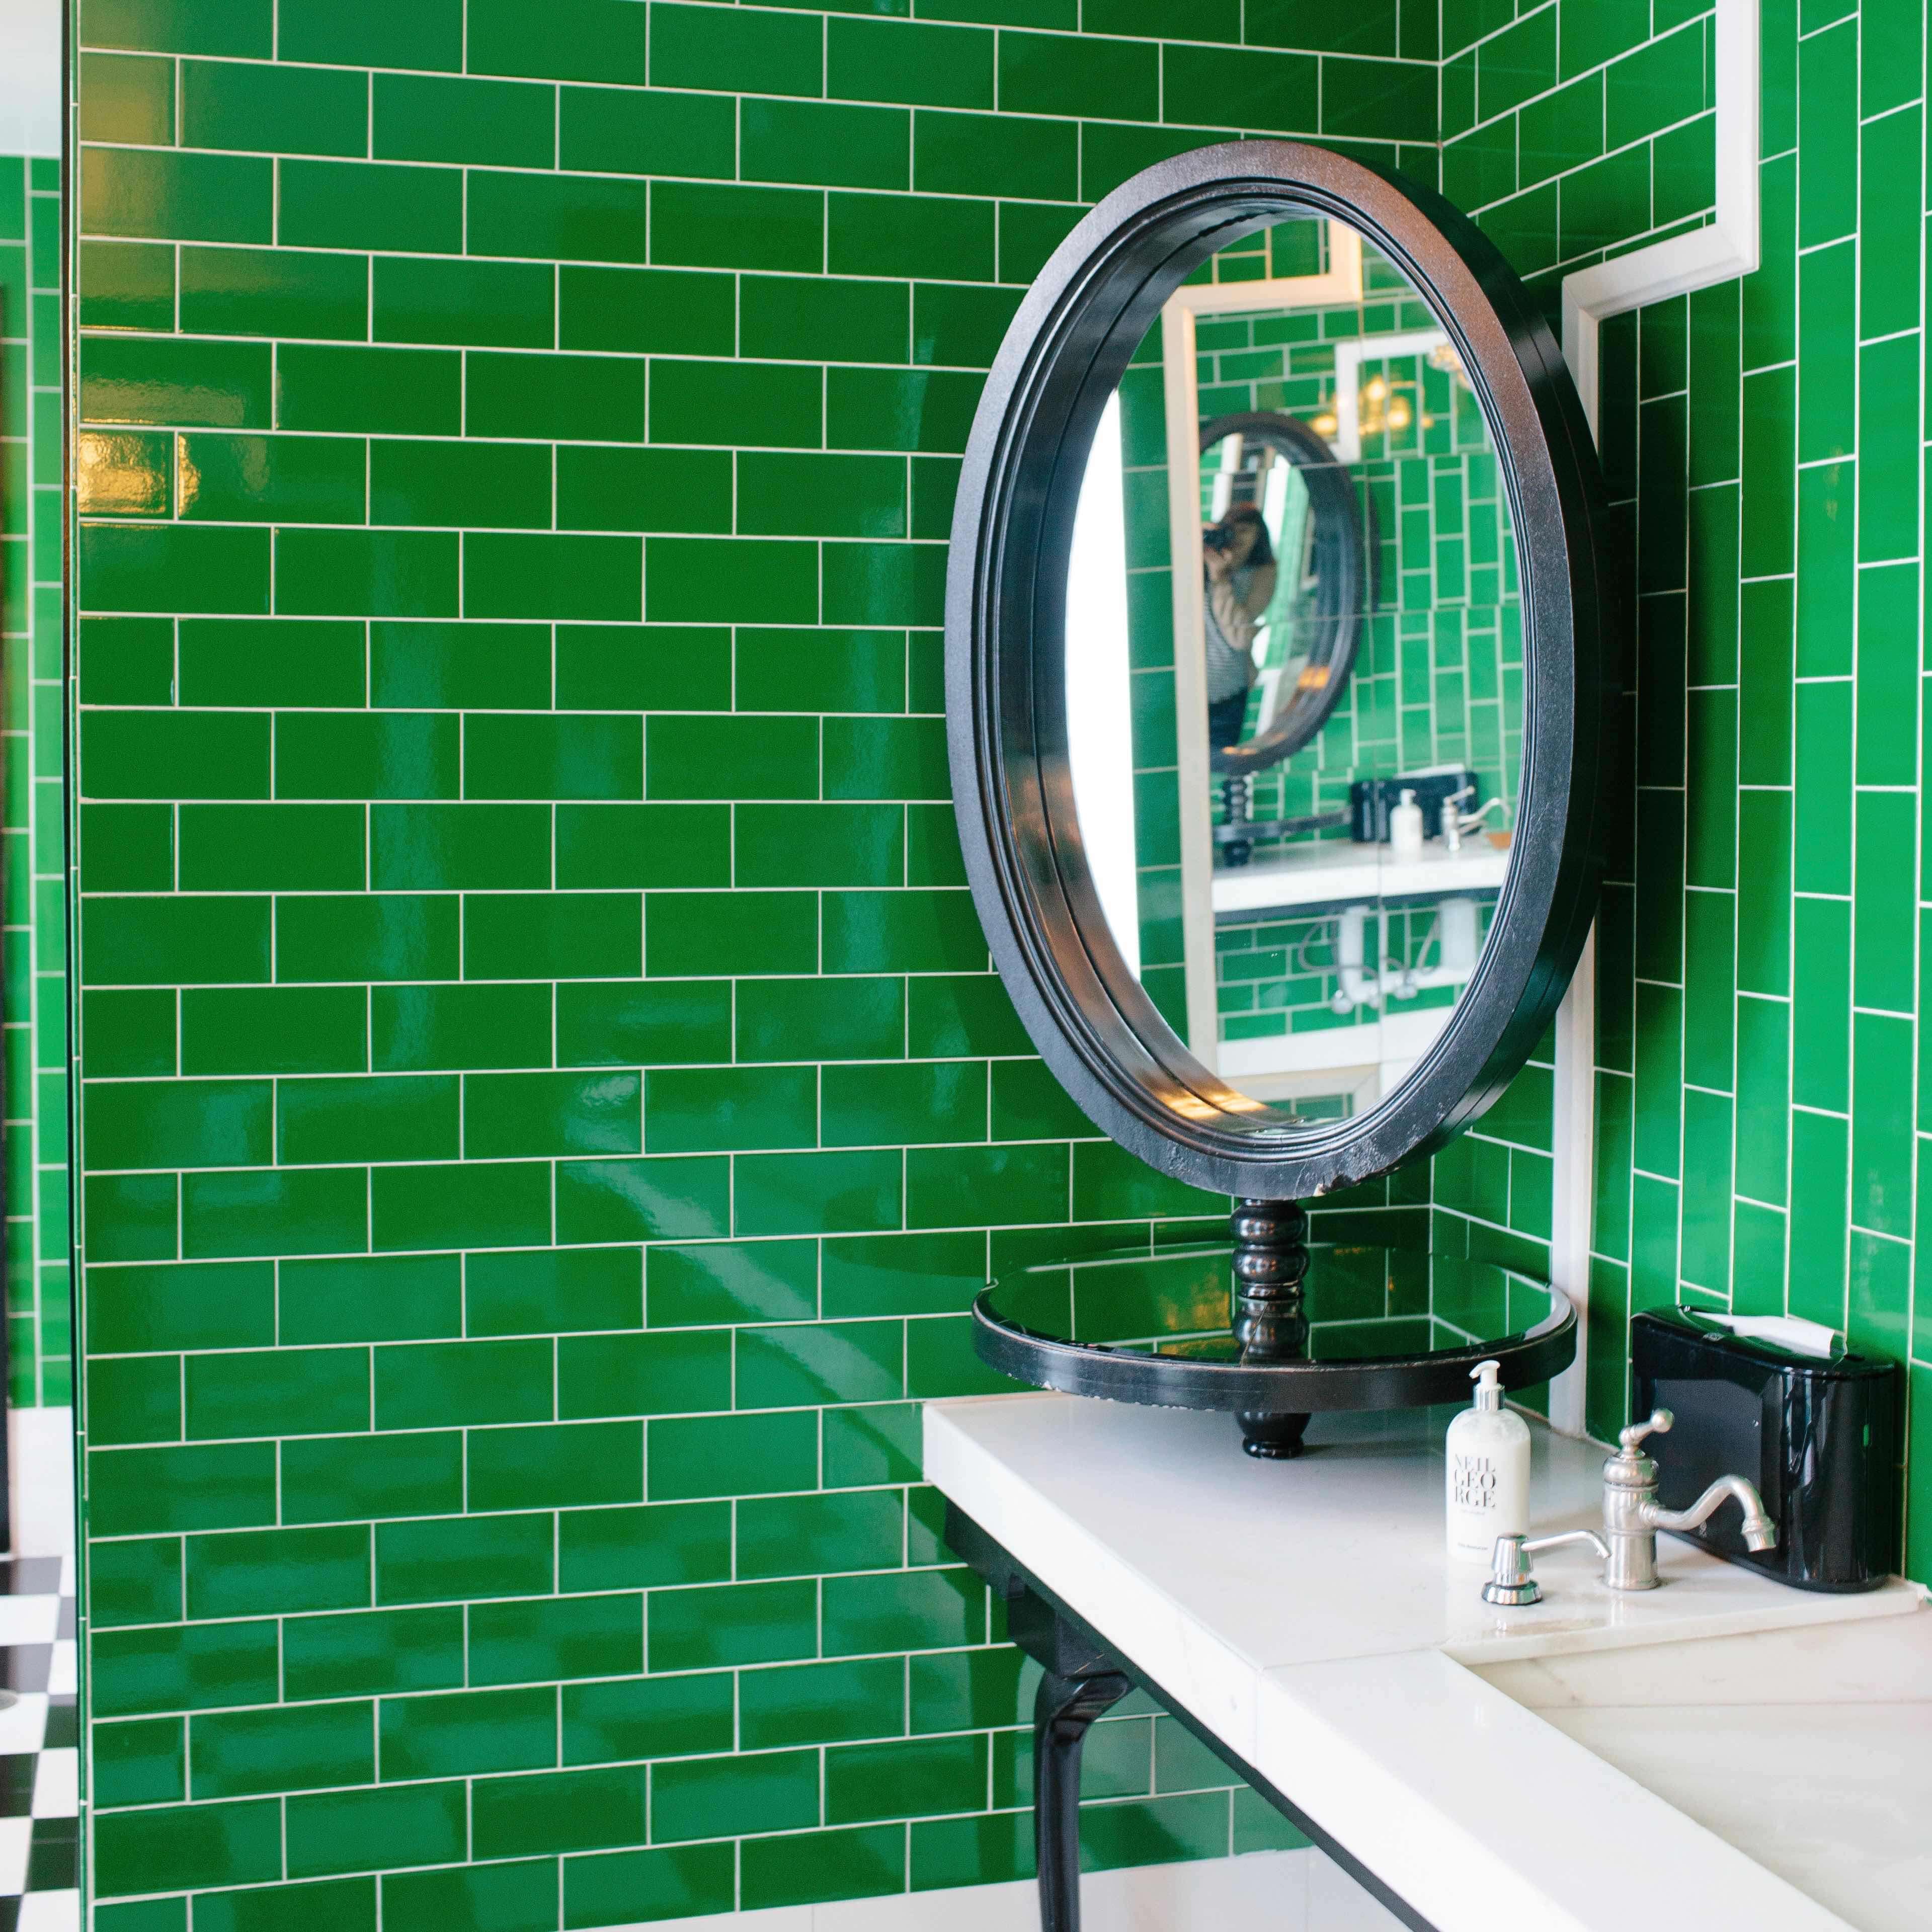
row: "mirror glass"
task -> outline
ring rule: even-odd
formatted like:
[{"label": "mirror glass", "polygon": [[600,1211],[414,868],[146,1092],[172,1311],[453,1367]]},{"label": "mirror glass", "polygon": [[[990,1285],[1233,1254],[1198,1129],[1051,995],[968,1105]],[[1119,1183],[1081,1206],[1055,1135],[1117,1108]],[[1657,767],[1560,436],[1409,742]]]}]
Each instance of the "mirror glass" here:
[{"label": "mirror glass", "polygon": [[1522,764],[1523,651],[1515,549],[1493,436],[1447,334],[1402,274],[1341,221],[1309,218],[1250,234],[1204,262],[1167,305],[1106,409],[1082,482],[1070,562],[1064,652],[1069,758],[1076,834],[1113,942],[1128,969],[1196,1058],[1286,1126],[1360,1115],[1392,1095],[1428,1052],[1475,972],[1510,860]]}]

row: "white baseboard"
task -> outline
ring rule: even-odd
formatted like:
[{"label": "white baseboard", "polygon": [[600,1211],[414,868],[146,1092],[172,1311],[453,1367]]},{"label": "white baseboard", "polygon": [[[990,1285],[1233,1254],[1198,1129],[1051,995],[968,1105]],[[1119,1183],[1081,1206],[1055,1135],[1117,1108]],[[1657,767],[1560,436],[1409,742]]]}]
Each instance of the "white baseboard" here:
[{"label": "white baseboard", "polygon": [[74,1412],[70,1406],[10,1409],[7,1414],[11,1552],[17,1556],[73,1556],[75,1546]]},{"label": "white baseboard", "polygon": [[[1309,1849],[1089,1874],[1081,1886],[1083,1932],[1401,1932],[1400,1922],[1322,1854]],[[611,1932],[1039,1932],[1039,1895],[1032,1882],[1019,1882],[655,1922]]]}]

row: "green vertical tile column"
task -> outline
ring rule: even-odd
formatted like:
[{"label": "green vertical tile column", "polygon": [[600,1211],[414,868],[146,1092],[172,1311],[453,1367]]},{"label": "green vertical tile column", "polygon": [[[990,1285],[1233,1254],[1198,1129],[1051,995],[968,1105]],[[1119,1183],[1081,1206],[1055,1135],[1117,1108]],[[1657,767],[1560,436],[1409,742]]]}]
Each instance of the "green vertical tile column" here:
[{"label": "green vertical tile column", "polygon": [[6,976],[0,999],[8,1041],[4,1079],[8,1400],[16,1406],[67,1404],[71,1391],[68,1267],[62,637],[60,224],[58,162],[38,158],[0,159],[0,448],[4,448],[0,595],[0,704],[9,773],[0,861],[4,868]]}]

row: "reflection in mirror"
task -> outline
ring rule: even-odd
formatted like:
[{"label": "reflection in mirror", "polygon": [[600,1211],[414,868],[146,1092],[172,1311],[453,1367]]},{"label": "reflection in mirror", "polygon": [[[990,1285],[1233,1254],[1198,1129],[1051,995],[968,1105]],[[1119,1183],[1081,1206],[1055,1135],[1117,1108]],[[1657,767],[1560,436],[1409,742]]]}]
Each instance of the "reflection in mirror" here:
[{"label": "reflection in mirror", "polygon": [[1070,566],[1065,660],[1070,773],[1081,840],[1110,935],[1130,970],[1196,1058],[1286,1124],[1337,1120],[1378,1107],[1425,1058],[1476,972],[1510,861],[1522,766],[1523,652],[1514,546],[1494,442],[1481,406],[1438,320],[1397,270],[1342,224],[1308,219],[1250,236],[1211,257],[1169,302],[1106,408],[1082,484]]}]

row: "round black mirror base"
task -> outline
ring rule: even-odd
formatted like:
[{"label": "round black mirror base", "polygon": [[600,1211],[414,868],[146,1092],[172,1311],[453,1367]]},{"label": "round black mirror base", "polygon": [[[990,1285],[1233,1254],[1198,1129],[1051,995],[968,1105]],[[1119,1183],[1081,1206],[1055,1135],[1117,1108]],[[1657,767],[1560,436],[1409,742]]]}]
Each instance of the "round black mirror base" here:
[{"label": "round black mirror base", "polygon": [[[1576,1354],[1577,1316],[1568,1298],[1546,1284],[1498,1265],[1444,1254],[1456,1293],[1505,1310],[1520,1289],[1547,1310],[1533,1325],[1494,1336],[1381,1354],[1355,1352],[1375,1343],[1381,1323],[1341,1316],[1338,1345],[1334,1278],[1318,1274],[1311,1283],[1308,1215],[1295,1202],[1242,1198],[1232,1217],[1233,1243],[1110,1252],[1031,1264],[980,1294],[972,1309],[974,1348],[982,1361],[1020,1382],[1060,1392],[1143,1405],[1228,1412],[1236,1418],[1246,1453],[1264,1460],[1290,1460],[1303,1453],[1305,1429],[1314,1414],[1466,1403],[1474,1365],[1494,1359],[1505,1390],[1530,1389],[1568,1368]],[[1361,1268],[1390,1266],[1401,1250],[1319,1244],[1323,1270],[1337,1263],[1342,1304],[1360,1284]],[[1078,1330],[1120,1332],[1118,1310],[1148,1316],[1140,1340],[1074,1340]],[[1232,1291],[1224,1328],[1210,1312],[1219,1277]],[[1408,1340],[1417,1324],[1414,1312],[1390,1325]],[[1404,1270],[1414,1288],[1414,1262],[1430,1251],[1411,1248]],[[1433,1336],[1439,1324],[1426,1316],[1420,1325]]]},{"label": "round black mirror base", "polygon": [[[1234,1246],[1232,1263],[1234,1294],[1234,1331],[1244,1364],[1306,1360],[1310,1329],[1303,1286],[1310,1263],[1307,1213],[1296,1202],[1243,1200],[1230,1217]],[[1288,1460],[1302,1454],[1308,1414],[1243,1410],[1237,1414],[1246,1454],[1261,1459]]]}]

